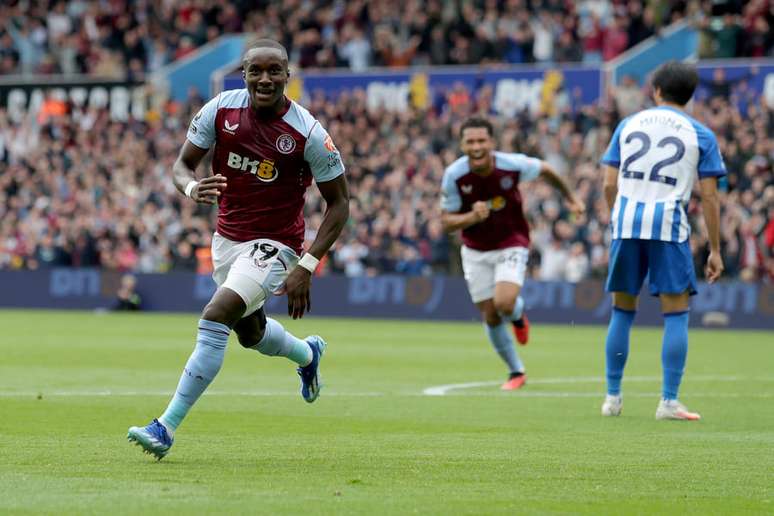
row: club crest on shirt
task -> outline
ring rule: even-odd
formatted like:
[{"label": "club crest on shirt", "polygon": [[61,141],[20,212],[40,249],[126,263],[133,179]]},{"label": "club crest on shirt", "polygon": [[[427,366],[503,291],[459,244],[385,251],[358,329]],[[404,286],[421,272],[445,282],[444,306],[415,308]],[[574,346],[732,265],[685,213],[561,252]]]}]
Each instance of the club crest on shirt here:
[{"label": "club crest on shirt", "polygon": [[473,187],[472,185],[468,184],[466,185],[461,185],[461,189],[462,193],[467,194],[468,194],[472,193]]},{"label": "club crest on shirt", "polygon": [[505,177],[504,177],[500,180],[500,184],[501,188],[505,190],[509,190],[513,187],[514,183],[513,179],[511,177],[507,176]]},{"label": "club crest on shirt", "polygon": [[290,134],[284,133],[277,138],[276,143],[276,147],[278,151],[284,154],[290,154],[295,150],[296,146],[296,142]]}]

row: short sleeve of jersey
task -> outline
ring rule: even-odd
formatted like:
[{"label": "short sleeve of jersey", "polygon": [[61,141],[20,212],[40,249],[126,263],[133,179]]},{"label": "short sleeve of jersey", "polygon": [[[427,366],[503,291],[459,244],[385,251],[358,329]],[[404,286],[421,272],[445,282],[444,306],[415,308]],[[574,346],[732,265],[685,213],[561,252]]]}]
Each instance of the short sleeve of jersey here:
[{"label": "short sleeve of jersey", "polygon": [[612,136],[607,149],[601,160],[602,164],[614,167],[620,167],[620,136],[623,128],[626,122],[624,118],[617,126]]},{"label": "short sleeve of jersey", "polygon": [[449,173],[449,169],[448,168],[443,177],[442,183],[441,200],[441,208],[443,211],[452,213],[460,211],[462,204],[462,200],[455,180],[453,175]]},{"label": "short sleeve of jersey", "polygon": [[497,167],[502,169],[519,171],[519,181],[530,181],[535,179],[539,176],[541,168],[541,160],[519,153],[499,153],[496,155]]},{"label": "short sleeve of jersey", "polygon": [[218,95],[205,104],[194,117],[191,122],[187,134],[187,139],[196,146],[202,149],[209,149],[215,142],[215,121],[220,95]]},{"label": "short sleeve of jersey", "polygon": [[344,173],[345,169],[339,151],[335,146],[331,137],[319,123],[315,123],[307,139],[304,151],[304,159],[309,163],[311,171],[316,182],[325,182],[333,180]]},{"label": "short sleeve of jersey", "polygon": [[699,147],[699,151],[698,174],[700,178],[717,177],[726,175],[726,168],[717,143],[715,135],[709,130],[702,126],[696,127]]}]

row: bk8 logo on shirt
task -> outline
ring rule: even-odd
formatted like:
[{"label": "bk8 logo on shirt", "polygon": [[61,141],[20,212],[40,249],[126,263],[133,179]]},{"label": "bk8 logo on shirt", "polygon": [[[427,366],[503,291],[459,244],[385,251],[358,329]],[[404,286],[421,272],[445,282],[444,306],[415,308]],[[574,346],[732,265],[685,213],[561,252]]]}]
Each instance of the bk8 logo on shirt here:
[{"label": "bk8 logo on shirt", "polygon": [[251,160],[247,157],[243,157],[233,152],[229,152],[227,164],[230,168],[243,171],[248,171],[255,176],[260,180],[266,182],[273,182],[278,176],[278,172],[274,165],[274,161],[269,159],[264,159],[261,161],[255,160]]},{"label": "bk8 logo on shirt", "polygon": [[489,208],[494,211],[499,211],[505,207],[506,203],[506,199],[502,196],[496,196],[487,202]]}]

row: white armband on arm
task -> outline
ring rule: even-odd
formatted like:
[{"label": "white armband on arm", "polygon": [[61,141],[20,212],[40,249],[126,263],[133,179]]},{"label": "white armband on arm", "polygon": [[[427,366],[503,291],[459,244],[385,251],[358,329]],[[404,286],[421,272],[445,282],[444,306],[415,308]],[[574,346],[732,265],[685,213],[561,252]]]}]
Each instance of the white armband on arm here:
[{"label": "white armband on arm", "polygon": [[307,270],[313,275],[319,263],[318,259],[309,253],[305,253],[300,259],[297,264],[298,266],[302,267]]},{"label": "white armband on arm", "polygon": [[191,198],[192,192],[194,188],[198,183],[199,182],[195,180],[191,180],[186,186],[184,192],[186,196],[187,197]]}]

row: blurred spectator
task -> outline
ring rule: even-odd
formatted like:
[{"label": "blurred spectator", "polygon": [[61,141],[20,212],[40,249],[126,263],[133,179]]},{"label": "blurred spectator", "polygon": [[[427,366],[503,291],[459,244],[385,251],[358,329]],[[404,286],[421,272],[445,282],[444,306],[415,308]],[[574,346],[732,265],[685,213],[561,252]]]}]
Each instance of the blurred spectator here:
[{"label": "blurred spectator", "polygon": [[[402,66],[422,64],[456,64],[554,62],[581,61],[598,62],[603,54],[608,60],[657,32],[658,28],[682,16],[687,2],[672,0],[645,5],[635,0],[624,3],[601,0],[580,3],[551,0],[540,2],[507,1],[443,2],[436,0],[407,0],[399,5],[381,0],[329,1],[243,2],[212,0],[151,2],[55,0],[10,0],[0,3],[0,74],[23,73],[81,73],[99,76],[138,79],[175,59],[180,59],[221,34],[245,32],[274,38],[286,44],[292,63],[300,67],[348,67],[357,71],[369,66]],[[740,17],[733,15],[729,24],[708,23],[702,28],[723,52],[768,55],[773,47],[764,2],[757,0],[745,3],[744,27],[752,36],[745,45],[733,46],[733,36],[741,30]]]},{"label": "blurred spectator", "polygon": [[[365,91],[353,90],[332,101],[317,93],[305,104],[329,129],[345,160],[352,198],[350,220],[323,267],[324,271],[357,275],[383,273],[429,274],[433,272],[460,273],[455,261],[458,237],[444,235],[439,226],[439,190],[444,168],[458,157],[457,131],[461,121],[475,112],[488,114],[496,127],[497,149],[534,154],[555,164],[589,208],[584,220],[569,225],[564,209],[552,189],[537,181],[520,185],[533,236],[530,270],[533,277],[579,281],[588,277],[604,277],[607,268],[610,212],[600,194],[601,177],[598,161],[619,119],[633,102],[647,104],[644,95],[625,80],[627,91],[636,101],[620,100],[572,109],[569,103],[550,110],[521,111],[509,116],[494,114],[490,92],[486,87],[473,91],[458,83],[427,108],[408,107],[404,113],[369,105]],[[208,206],[197,206],[179,194],[168,177],[189,120],[204,101],[193,91],[184,105],[147,120],[112,121],[105,110],[95,108],[79,116],[47,116],[12,124],[0,108],[0,267],[14,269],[60,266],[97,267],[110,270],[139,272],[196,271],[205,275],[212,269],[209,248],[216,213]],[[722,243],[728,276],[772,282],[774,253],[774,113],[764,101],[748,102],[742,111],[737,101],[744,82],[733,82],[726,93],[693,101],[693,115],[715,131],[729,171],[722,191]],[[688,208],[694,228],[691,244],[701,273],[708,243],[695,199]],[[308,191],[306,244],[313,239],[321,223],[322,200],[314,186]]]},{"label": "blurred spectator", "polygon": [[576,242],[571,245],[569,254],[565,268],[565,279],[570,282],[576,283],[584,279],[589,276],[590,268],[590,261],[582,242]]},{"label": "blurred spectator", "polygon": [[370,65],[371,53],[371,44],[365,36],[363,32],[353,24],[347,24],[342,31],[342,43],[339,49],[339,55],[353,71],[361,71],[366,69]]},{"label": "blurred spectator", "polygon": [[339,247],[335,255],[338,268],[343,270],[344,274],[349,277],[361,276],[365,274],[365,266],[364,261],[367,257],[369,253],[368,248],[356,240],[353,239]]},{"label": "blurred spectator", "polygon": [[723,16],[722,23],[717,26],[714,23],[710,22],[706,29],[710,31],[714,40],[714,57],[719,58],[732,58],[737,56],[738,43],[741,30],[735,15],[728,13]]},{"label": "blurred spectator", "polygon": [[583,60],[583,52],[579,42],[574,39],[572,32],[566,30],[561,33],[554,46],[554,59],[557,63],[576,62]]},{"label": "blurred spectator", "polygon": [[606,27],[603,32],[602,55],[604,61],[608,61],[613,59],[626,50],[629,46],[629,37],[627,31],[627,19],[623,16],[615,16],[611,24]]},{"label": "blurred spectator", "polygon": [[564,242],[557,237],[552,238],[549,246],[540,250],[540,262],[539,279],[545,281],[561,281],[565,279],[566,263],[569,257],[568,251]]},{"label": "blurred spectator", "polygon": [[752,1],[704,3],[695,23],[700,32],[699,57],[704,58],[765,57],[774,55],[774,36],[770,29],[774,19],[774,4],[767,0],[750,0]]},{"label": "blurred spectator", "polygon": [[116,304],[114,309],[120,311],[136,311],[141,309],[141,298],[135,289],[136,287],[136,277],[131,274],[124,274],[121,278],[119,288],[116,295]]},{"label": "blurred spectator", "polygon": [[622,117],[628,116],[640,110],[644,107],[646,99],[645,95],[633,77],[626,75],[621,79],[621,84],[614,88],[613,97],[618,114]]}]

